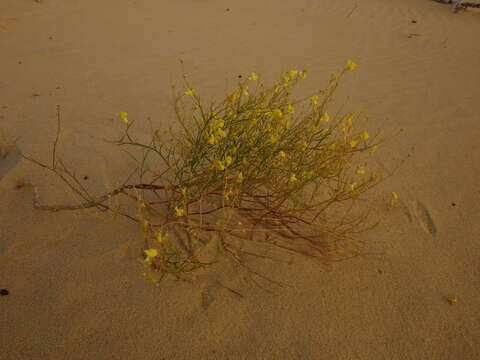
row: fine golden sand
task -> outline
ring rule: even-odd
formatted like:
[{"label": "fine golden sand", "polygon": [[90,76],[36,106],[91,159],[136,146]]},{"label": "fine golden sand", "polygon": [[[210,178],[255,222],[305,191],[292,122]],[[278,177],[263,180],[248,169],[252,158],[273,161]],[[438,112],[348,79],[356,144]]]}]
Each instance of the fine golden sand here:
[{"label": "fine golden sand", "polygon": [[[252,0],[232,1],[208,0],[93,0],[69,1],[0,0],[0,289],[8,290],[8,295],[0,296],[0,360],[47,359],[445,359],[474,360],[480,358],[480,118],[480,11],[475,9],[453,14],[450,6],[427,0],[335,0]],[[387,197],[393,190],[400,196],[385,223],[363,236],[372,241],[365,256],[322,267],[308,259],[283,253],[272,254],[277,260],[250,258],[251,265],[266,277],[284,283],[283,288],[258,277],[250,278],[233,267],[219,266],[200,272],[193,283],[169,280],[156,287],[142,279],[138,262],[143,237],[138,226],[126,220],[89,211],[52,213],[33,210],[31,182],[38,186],[43,202],[51,204],[77,201],[57,178],[19,156],[20,151],[48,162],[55,133],[57,103],[62,109],[61,157],[74,167],[83,184],[98,196],[118,185],[133,167],[122,153],[102,140],[116,137],[121,126],[114,114],[124,111],[137,120],[139,133],[148,133],[147,117],[167,127],[174,122],[169,85],[181,82],[180,58],[193,86],[208,97],[219,97],[234,86],[239,75],[262,74],[267,81],[292,68],[309,69],[306,92],[325,86],[330,74],[344,67],[347,59],[353,59],[359,66],[343,81],[336,96],[352,109],[368,109],[371,129],[381,128],[387,133],[402,128],[404,132],[377,152],[378,166],[391,170],[401,159],[407,159],[397,173],[377,188]]]}]

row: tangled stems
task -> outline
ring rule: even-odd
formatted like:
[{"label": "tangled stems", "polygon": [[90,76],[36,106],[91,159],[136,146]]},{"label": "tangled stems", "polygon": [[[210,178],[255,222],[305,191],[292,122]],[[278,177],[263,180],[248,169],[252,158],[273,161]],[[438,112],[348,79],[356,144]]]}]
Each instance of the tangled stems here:
[{"label": "tangled stems", "polygon": [[[75,192],[86,201],[76,206],[41,206],[36,191],[34,205],[43,210],[72,210],[89,207],[118,212],[109,206],[107,200],[114,196],[123,195],[134,201],[134,213],[121,213],[142,226],[145,241],[143,256],[144,276],[157,282],[169,274],[179,277],[213,262],[200,260],[203,252],[216,235],[220,240],[221,248],[243,265],[239,255],[245,242],[263,242],[282,249],[315,258],[337,259],[356,254],[358,242],[350,235],[367,230],[379,222],[367,223],[371,208],[357,216],[352,213],[353,204],[371,204],[360,196],[382,181],[378,173],[368,170],[367,161],[362,163],[357,159],[364,154],[371,156],[385,139],[379,140],[377,135],[371,136],[363,126],[356,125],[368,120],[364,111],[331,115],[328,111],[339,83],[343,76],[357,66],[350,60],[340,74],[333,74],[327,88],[294,100],[291,93],[307,75],[306,71],[290,70],[269,88],[260,83],[259,76],[253,73],[219,103],[204,104],[184,75],[185,90],[179,93],[173,88],[175,112],[180,131],[167,130],[169,141],[164,140],[160,131],[152,124],[150,141],[138,141],[132,134],[133,123],[126,112],[119,112],[118,117],[125,125],[122,136],[111,143],[121,147],[136,161],[135,173],[139,179],[138,183],[125,185],[99,198],[91,197],[56,155],[57,136],[54,146],[52,164],[46,165],[34,160],[38,164],[56,173]],[[345,210],[342,216],[329,217],[335,205]]]}]

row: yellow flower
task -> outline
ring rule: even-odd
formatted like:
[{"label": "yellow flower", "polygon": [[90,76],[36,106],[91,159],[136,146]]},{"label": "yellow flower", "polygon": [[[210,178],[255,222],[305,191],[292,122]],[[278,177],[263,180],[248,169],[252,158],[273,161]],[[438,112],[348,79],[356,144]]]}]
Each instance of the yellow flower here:
[{"label": "yellow flower", "polygon": [[291,79],[289,76],[285,76],[283,79],[283,81],[284,85],[288,85],[288,84]]},{"label": "yellow flower", "polygon": [[257,74],[253,72],[248,78],[248,80],[253,81],[257,81],[258,79],[259,78]]},{"label": "yellow flower", "polygon": [[146,253],[147,259],[148,260],[157,256],[158,256],[158,252],[157,249],[152,248],[150,249],[144,250],[145,255]]},{"label": "yellow flower", "polygon": [[127,123],[129,122],[127,116],[129,115],[125,112],[120,112],[116,115],[118,115],[119,119],[125,123],[125,124],[129,124]]},{"label": "yellow flower", "polygon": [[270,138],[270,142],[273,144],[277,142],[278,141],[278,137],[276,135],[272,135]]},{"label": "yellow flower", "polygon": [[142,226],[144,230],[147,230],[150,224],[149,221],[145,220],[142,221]]},{"label": "yellow flower", "polygon": [[244,179],[243,174],[241,171],[237,176],[236,181],[238,183],[244,182],[243,181]]},{"label": "yellow flower", "polygon": [[218,130],[217,128],[217,133],[221,138],[225,138],[227,136],[225,131],[223,129],[219,128]]},{"label": "yellow flower", "polygon": [[367,131],[364,131],[361,135],[360,137],[364,140],[366,140],[370,137]]},{"label": "yellow flower", "polygon": [[184,216],[184,210],[185,209],[176,207],[174,208],[176,216],[180,217]]},{"label": "yellow flower", "polygon": [[184,94],[184,95],[189,96],[194,96],[195,92],[195,90],[193,89],[187,89]]},{"label": "yellow flower", "polygon": [[207,140],[208,143],[212,145],[214,145],[216,143],[216,139],[214,135],[212,134],[211,133]]},{"label": "yellow flower", "polygon": [[214,165],[215,168],[220,171],[224,171],[225,169],[225,163],[224,165],[223,161],[215,160]]},{"label": "yellow flower", "polygon": [[294,69],[293,69],[289,71],[289,75],[292,79],[293,78],[298,74],[298,70]]},{"label": "yellow flower", "polygon": [[235,101],[239,98],[239,94],[236,92],[234,92],[230,97],[231,101]]},{"label": "yellow flower", "polygon": [[246,97],[250,96],[249,95],[248,89],[246,88],[245,87],[242,91],[242,94]]},{"label": "yellow flower", "polygon": [[353,184],[349,184],[349,187],[350,191],[354,191],[356,187],[356,183],[351,183]]},{"label": "yellow flower", "polygon": [[274,92],[277,93],[280,91],[281,87],[281,85],[277,85],[279,84],[275,85]]},{"label": "yellow flower", "polygon": [[311,104],[315,105],[318,104],[318,97],[319,99],[318,95],[314,95],[309,98],[311,103]]},{"label": "yellow flower", "polygon": [[286,112],[289,114],[294,113],[294,109],[293,105],[289,104],[286,107]]},{"label": "yellow flower", "polygon": [[320,120],[320,122],[326,122],[330,121],[330,117],[329,117],[328,113],[325,112],[321,117]]},{"label": "yellow flower", "polygon": [[278,154],[281,158],[285,158],[286,157],[286,153],[284,151],[280,151]]},{"label": "yellow flower", "polygon": [[321,129],[323,130],[319,133],[323,136],[326,136],[324,135],[328,134],[329,130],[329,128],[324,128],[326,129]]},{"label": "yellow flower", "polygon": [[291,174],[289,180],[291,182],[296,182],[298,180],[295,174]]},{"label": "yellow flower", "polygon": [[372,154],[378,150],[378,146],[376,145],[372,147],[370,151],[371,155]]},{"label": "yellow flower", "polygon": [[214,124],[214,127],[217,128],[223,128],[225,123],[226,122],[222,119],[217,120]]},{"label": "yellow flower", "polygon": [[351,60],[348,60],[347,63],[347,70],[354,70],[357,66],[357,64]]},{"label": "yellow flower", "polygon": [[258,119],[256,118],[252,118],[251,120],[251,124],[253,124],[253,125],[257,123],[258,121]]},{"label": "yellow flower", "polygon": [[365,170],[362,166],[362,168],[359,168],[356,172],[356,174],[360,175],[364,175],[365,174]]},{"label": "yellow flower", "polygon": [[356,147],[358,143],[358,140],[351,140],[350,143],[349,143],[352,149]]},{"label": "yellow flower", "polygon": [[391,195],[391,200],[392,202],[397,200],[399,196],[398,195],[396,192],[392,192]]},{"label": "yellow flower", "polygon": [[353,120],[352,116],[350,116],[346,119],[347,125],[348,127],[352,126],[353,122]]},{"label": "yellow flower", "polygon": [[236,154],[237,152],[237,147],[234,147],[230,149],[230,153],[232,154]]},{"label": "yellow flower", "polygon": [[302,177],[305,178],[309,179],[313,177],[315,173],[313,172],[315,171],[303,171],[302,173]]},{"label": "yellow flower", "polygon": [[182,187],[184,188],[180,188],[182,189],[180,190],[182,195],[184,196],[188,195],[187,194],[188,189],[186,187]]},{"label": "yellow flower", "polygon": [[328,148],[330,150],[334,150],[336,148],[336,144],[335,143],[331,144]]},{"label": "yellow flower", "polygon": [[308,145],[306,142],[302,142],[304,143],[300,146],[300,150],[302,151],[305,151],[307,149]]},{"label": "yellow flower", "polygon": [[233,161],[232,157],[230,156],[226,156],[225,160],[226,166],[229,166]]},{"label": "yellow flower", "polygon": [[307,75],[307,73],[308,71],[304,69],[304,70],[301,71],[299,75],[300,79],[305,79]]},{"label": "yellow flower", "polygon": [[276,109],[273,111],[273,115],[280,117],[284,115],[283,114],[281,110],[280,109]]}]

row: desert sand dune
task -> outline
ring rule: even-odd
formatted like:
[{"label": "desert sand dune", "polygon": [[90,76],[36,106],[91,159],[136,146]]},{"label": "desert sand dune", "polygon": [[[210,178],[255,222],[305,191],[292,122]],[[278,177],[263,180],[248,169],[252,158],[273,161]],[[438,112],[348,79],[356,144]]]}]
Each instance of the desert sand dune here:
[{"label": "desert sand dune", "polygon": [[136,121],[138,134],[149,134],[148,117],[165,128],[174,124],[169,85],[181,82],[180,58],[195,88],[208,98],[223,95],[239,78],[255,71],[267,82],[293,67],[310,70],[302,92],[323,87],[332,72],[340,70],[348,58],[355,60],[359,67],[343,81],[337,94],[339,101],[349,97],[348,109],[368,109],[371,129],[382,128],[387,132],[403,128],[403,134],[378,151],[378,164],[388,169],[407,159],[398,172],[379,187],[378,194],[388,197],[391,191],[399,193],[399,201],[383,225],[362,236],[371,241],[367,255],[322,268],[307,258],[273,253],[278,261],[252,257],[251,264],[263,274],[287,285],[279,287],[256,277],[263,289],[233,267],[213,267],[199,274],[194,282],[166,281],[156,288],[141,278],[138,262],[142,244],[141,231],[128,220],[91,211],[50,213],[33,209],[31,188],[24,183],[35,183],[45,203],[68,203],[77,201],[56,177],[20,157],[17,150],[0,142],[0,288],[10,292],[0,298],[0,359],[40,359],[454,359],[471,360],[480,359],[480,221],[480,137],[479,114],[480,68],[480,9],[453,14],[451,6],[428,0],[385,1],[381,0],[184,1],[146,0],[58,1],[1,0],[0,5],[0,133],[21,151],[48,162],[56,128],[56,104],[62,108],[61,156],[76,169],[85,186],[98,195],[117,187],[132,167],[119,150],[102,141],[118,135],[120,127],[114,114],[126,110]]}]

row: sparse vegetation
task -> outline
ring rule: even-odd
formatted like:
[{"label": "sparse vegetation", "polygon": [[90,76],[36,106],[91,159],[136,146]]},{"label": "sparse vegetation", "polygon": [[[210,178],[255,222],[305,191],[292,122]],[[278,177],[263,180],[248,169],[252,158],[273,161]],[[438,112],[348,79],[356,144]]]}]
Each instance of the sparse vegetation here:
[{"label": "sparse vegetation", "polygon": [[[219,103],[204,104],[199,94],[184,75],[184,90],[174,93],[174,105],[180,131],[165,131],[152,125],[150,141],[140,141],[133,134],[134,123],[125,111],[117,114],[124,127],[122,135],[111,143],[123,148],[135,161],[137,166],[133,174],[138,177],[138,182],[127,181],[124,185],[99,198],[94,198],[57,155],[58,133],[54,145],[51,165],[28,158],[59,176],[85,203],[62,207],[41,205],[35,192],[35,208],[54,211],[96,207],[102,210],[118,211],[108,205],[107,200],[116,195],[124,195],[133,201],[132,211],[123,215],[139,223],[144,235],[143,275],[156,283],[169,274],[179,277],[212,263],[202,259],[202,254],[215,235],[219,240],[220,250],[242,264],[241,253],[245,243],[265,243],[277,248],[318,259],[337,259],[357,255],[361,241],[354,236],[378,224],[368,220],[374,209],[373,202],[361,197],[385,178],[370,168],[368,160],[385,139],[379,139],[379,134],[371,135],[366,127],[367,117],[364,111],[331,114],[329,106],[342,77],[357,66],[352,60],[339,74],[334,74],[326,88],[302,98],[293,99],[292,91],[307,77],[307,71],[290,70],[271,86],[264,86],[257,74],[253,73]],[[397,200],[398,194],[392,193],[390,206]],[[356,205],[362,206],[360,213]]]}]

